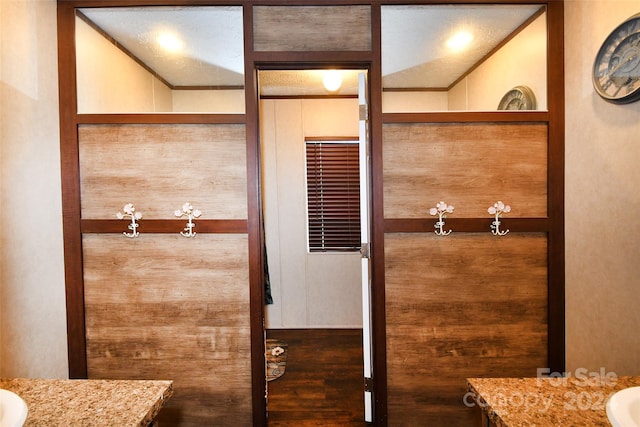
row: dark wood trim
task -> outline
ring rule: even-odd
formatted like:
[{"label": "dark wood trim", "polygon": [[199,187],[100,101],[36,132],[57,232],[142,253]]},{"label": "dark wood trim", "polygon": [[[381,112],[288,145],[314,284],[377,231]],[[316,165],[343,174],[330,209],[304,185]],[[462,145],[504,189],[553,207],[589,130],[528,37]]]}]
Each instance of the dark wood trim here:
[{"label": "dark wood trim", "polygon": [[359,97],[356,95],[333,95],[327,94],[329,95],[261,95],[259,99],[264,100],[270,99],[271,100],[296,99],[356,99]]},{"label": "dark wood trim", "polygon": [[252,379],[252,404],[253,426],[267,426],[267,419],[265,349],[265,338],[264,319],[265,315],[264,276],[264,268],[265,253],[261,185],[260,137],[259,118],[257,73],[253,59],[253,8],[250,4],[244,6],[243,14],[244,36],[246,126],[247,156],[247,187],[248,209],[249,253],[251,363]]},{"label": "dark wood trim", "polygon": [[165,6],[169,5],[184,6],[236,6],[240,5],[251,6],[330,6],[371,5],[378,6],[382,4],[388,5],[435,4],[517,4],[545,4],[560,0],[442,0],[234,0],[113,0],[58,0],[58,4],[76,7],[112,7],[135,6]]},{"label": "dark wood trim", "polygon": [[548,6],[548,88],[548,107],[550,115],[549,125],[548,210],[550,229],[548,250],[549,274],[548,302],[549,318],[548,342],[549,348],[549,367],[552,372],[565,372],[565,353],[566,349],[565,338],[565,259],[564,214],[564,189],[565,159],[564,146],[565,124],[564,81],[564,7],[562,0],[551,0]]},{"label": "dark wood trim", "polygon": [[125,113],[121,114],[77,114],[77,124],[245,124],[246,118],[244,114],[184,114],[178,113],[174,114],[156,113],[142,114]]},{"label": "dark wood trim", "polygon": [[347,136],[340,136],[322,137],[308,136],[304,138],[305,142],[310,141],[359,141],[359,137]]},{"label": "dark wood trim", "polygon": [[384,92],[446,92],[450,89],[446,87],[385,87],[381,90]]},{"label": "dark wood trim", "polygon": [[372,5],[371,14],[372,36],[372,51],[371,72],[369,78],[369,98],[370,115],[369,119],[371,195],[370,207],[371,227],[371,284],[373,351],[373,370],[374,426],[386,426],[388,422],[387,397],[386,314],[385,284],[384,229],[383,174],[382,85],[381,36],[381,5],[377,3]]},{"label": "dark wood trim", "polygon": [[376,4],[391,5],[395,4],[400,5],[444,4],[444,5],[467,4],[481,5],[486,4],[545,4],[549,1],[557,1],[555,0],[534,0],[530,1],[526,0],[453,0],[381,0],[383,1],[373,0],[372,3]]},{"label": "dark wood trim", "polygon": [[[247,220],[240,220],[224,219],[220,220],[210,219],[197,219],[195,223],[194,231],[199,234],[211,233],[226,234],[248,234],[248,229]],[[185,227],[186,221],[182,219],[161,220],[155,219],[145,219],[138,222],[139,228],[136,230],[141,233],[176,233],[183,232]],[[81,222],[81,233],[114,233],[131,232],[127,228],[127,222],[121,220],[83,219]]]},{"label": "dark wood trim", "polygon": [[[266,62],[256,62],[256,69],[261,70],[278,71],[282,71],[315,70],[324,70],[331,66],[332,69],[347,70],[361,69],[362,64],[358,62],[338,62],[335,58],[331,58],[335,52],[324,52],[330,56],[325,63],[320,60],[310,61],[299,61],[301,54],[313,53],[315,57],[321,53],[317,52],[270,52],[270,59]],[[298,61],[288,62],[281,57],[277,56],[281,54],[287,57],[295,56]],[[258,52],[259,55],[267,52]],[[343,54],[346,52],[336,52]],[[331,94],[326,95],[331,97]]]},{"label": "dark wood trim", "polygon": [[367,51],[317,51],[295,52],[269,51],[253,52],[253,58],[259,69],[266,69],[264,64],[269,63],[271,69],[291,69],[286,66],[290,67],[294,64],[297,64],[297,69],[309,67],[331,67],[336,64],[342,64],[342,68],[357,68],[357,64],[367,63],[371,61],[371,52]]},{"label": "dark wood trim", "polygon": [[90,7],[126,7],[149,6],[166,6],[170,5],[179,6],[238,6],[244,3],[251,2],[247,0],[228,1],[224,0],[136,0],[57,0],[60,5],[69,5],[77,8]]},{"label": "dark wood trim", "polygon": [[[411,218],[407,219],[393,218],[388,218],[384,220],[384,229],[386,233],[429,233],[434,232],[437,218]],[[501,218],[502,225],[500,229],[505,230],[509,229],[512,232],[549,232],[549,220],[546,218],[507,218]],[[445,227],[447,230],[451,229],[454,233],[458,232],[479,233],[490,232],[490,228],[493,218],[447,218]]]},{"label": "dark wood trim", "polygon": [[488,112],[477,112],[440,112],[418,113],[387,113],[383,114],[383,123],[449,123],[453,122],[460,123],[487,122],[548,122],[550,113],[542,111],[506,111],[500,112],[496,111]]},{"label": "dark wood trim", "polygon": [[171,87],[171,89],[176,90],[186,90],[184,91],[193,90],[208,90],[213,91],[240,90],[244,90],[244,86],[238,85],[197,85],[191,86],[183,85],[185,86],[176,85]]},{"label": "dark wood trim", "polygon": [[295,0],[255,0],[250,2],[255,6],[339,6],[362,5],[369,5],[373,2],[365,0]]},{"label": "dark wood trim", "polygon": [[81,206],[80,201],[79,162],[78,140],[76,126],[76,102],[75,15],[73,5],[58,5],[57,17],[58,23],[58,59],[59,89],[60,129],[61,182],[63,217],[63,229],[66,303],[67,315],[67,336],[69,377],[75,379],[87,377],[83,271],[82,258],[82,243],[80,229]]},{"label": "dark wood trim", "polygon": [[363,0],[253,0],[248,3],[258,6],[318,6],[329,5],[333,6],[344,5],[372,5],[377,6],[382,5],[391,5],[395,4],[399,5],[414,4],[443,4],[447,5],[452,4],[545,4],[550,0],[534,0],[530,1],[524,0],[497,0],[493,1],[489,0],[369,0],[371,1]]}]

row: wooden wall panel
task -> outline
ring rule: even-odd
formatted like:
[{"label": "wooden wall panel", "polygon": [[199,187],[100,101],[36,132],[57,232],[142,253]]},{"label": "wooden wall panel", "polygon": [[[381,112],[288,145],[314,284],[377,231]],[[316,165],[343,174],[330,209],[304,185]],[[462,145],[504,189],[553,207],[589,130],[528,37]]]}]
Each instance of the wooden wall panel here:
[{"label": "wooden wall panel", "polygon": [[371,51],[371,11],[370,6],[254,6],[254,51]]},{"label": "wooden wall panel", "polygon": [[146,234],[132,240],[116,234],[90,234],[83,237],[87,361],[89,378],[131,379],[138,378],[174,380],[175,394],[160,415],[160,424],[187,426],[218,425],[251,426],[252,422],[248,242],[246,235],[225,235],[199,234],[190,240],[175,234]]},{"label": "wooden wall panel", "polygon": [[82,219],[113,219],[126,203],[132,203],[148,219],[175,219],[174,212],[188,201],[203,213],[201,218],[230,219],[247,219],[246,146],[244,125],[81,125],[79,129],[79,144]]},{"label": "wooden wall panel", "polygon": [[383,129],[384,181],[385,218],[429,218],[429,209],[442,200],[456,208],[451,217],[488,217],[487,208],[500,199],[513,208],[507,217],[547,217],[547,124],[503,123],[461,123],[433,124],[415,123],[410,124],[386,124]]},{"label": "wooden wall panel", "polygon": [[547,367],[547,240],[545,234],[512,233],[499,238],[487,233],[455,233],[442,238],[432,233],[390,234],[385,235],[385,264],[388,402],[389,425],[444,425],[471,426],[479,423],[478,414],[464,405],[463,398],[466,391],[466,377],[536,376],[536,368]]}]

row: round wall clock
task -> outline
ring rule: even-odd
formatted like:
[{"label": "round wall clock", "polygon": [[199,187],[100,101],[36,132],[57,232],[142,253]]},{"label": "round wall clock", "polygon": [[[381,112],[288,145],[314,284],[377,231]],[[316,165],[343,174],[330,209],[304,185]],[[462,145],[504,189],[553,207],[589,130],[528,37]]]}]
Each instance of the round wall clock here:
[{"label": "round wall clock", "polygon": [[535,96],[532,90],[526,86],[516,86],[505,94],[499,103],[498,110],[536,110],[536,101]]},{"label": "round wall clock", "polygon": [[640,99],[640,14],[636,14],[619,25],[604,41],[597,54],[594,63],[592,77],[595,90],[602,98],[610,102],[621,104],[633,102]]}]

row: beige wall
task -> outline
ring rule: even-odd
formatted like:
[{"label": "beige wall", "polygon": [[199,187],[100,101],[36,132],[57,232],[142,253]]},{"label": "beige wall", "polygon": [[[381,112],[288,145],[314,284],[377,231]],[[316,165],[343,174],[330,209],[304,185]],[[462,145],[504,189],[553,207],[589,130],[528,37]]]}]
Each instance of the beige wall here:
[{"label": "beige wall", "polygon": [[42,377],[65,378],[67,374],[66,330],[62,239],[57,77],[56,4],[54,0],[1,0],[0,5],[0,37],[1,45],[0,90],[1,210],[0,271],[0,377]]},{"label": "beige wall", "polygon": [[444,91],[438,92],[428,92],[383,92],[382,101],[383,112],[387,113],[394,112],[401,112],[406,113],[415,112],[444,111],[448,111],[448,92]]},{"label": "beige wall", "polygon": [[78,97],[78,111],[82,113],[152,112],[172,111],[171,90],[109,41],[80,19],[76,17],[76,41],[77,63]]},{"label": "beige wall", "polygon": [[[640,234],[640,167],[640,102],[623,106],[608,104],[595,95],[591,82],[591,65],[600,43],[616,25],[639,10],[638,0],[567,0],[565,9],[566,41],[565,49],[566,95],[566,211],[567,367],[570,371],[580,367],[595,369],[603,366],[620,374],[640,374],[640,335],[637,331],[640,321],[640,265],[638,261]],[[2,0],[0,4],[0,144],[2,215],[0,277],[0,371],[1,376],[63,377],[67,374],[63,258],[61,221],[56,59],[55,0]]]},{"label": "beige wall", "polygon": [[245,97],[244,90],[172,90],[173,104],[173,112],[180,113],[199,112],[210,113],[245,114]]},{"label": "beige wall", "polygon": [[261,108],[264,178],[263,191],[265,215],[266,242],[274,304],[266,306],[266,326],[270,328],[357,327],[362,327],[361,292],[361,265],[359,252],[341,253],[307,253],[305,137],[340,136],[358,136],[358,99],[334,100],[262,100]]},{"label": "beige wall", "polygon": [[568,0],[565,5],[566,154],[566,275],[567,367],[570,371],[580,367],[591,369],[603,367],[620,375],[640,375],[640,275],[640,102],[627,105],[615,105],[605,102],[595,94],[591,80],[591,70],[596,53],[604,39],[617,25],[640,10],[639,0]]},{"label": "beige wall", "polygon": [[217,113],[244,113],[244,90],[173,90],[146,70],[88,25],[81,18],[76,18],[77,77],[78,81],[78,112],[83,113],[118,113],[125,112],[142,113],[165,112],[188,113],[192,112]]},{"label": "beige wall", "polygon": [[546,77],[546,15],[542,15],[476,69],[447,92],[383,92],[383,112],[468,111],[496,111],[503,95],[516,86],[527,86],[535,93],[538,110],[547,110]]},{"label": "beige wall", "polygon": [[547,110],[546,83],[546,15],[542,15],[533,22],[458,84],[450,91],[449,110],[465,110],[478,111],[496,110],[504,94],[516,86],[528,86],[534,93],[536,97],[538,110]]}]

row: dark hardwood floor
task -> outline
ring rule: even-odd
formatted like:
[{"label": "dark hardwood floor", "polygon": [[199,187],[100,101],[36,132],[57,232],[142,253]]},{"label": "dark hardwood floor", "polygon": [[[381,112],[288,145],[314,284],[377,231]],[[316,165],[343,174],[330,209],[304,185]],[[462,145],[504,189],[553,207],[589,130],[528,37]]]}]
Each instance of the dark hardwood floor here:
[{"label": "dark hardwood floor", "polygon": [[269,427],[294,426],[298,427],[315,426],[364,426],[362,335],[362,329],[296,329],[281,330],[267,330],[267,338],[279,339],[287,343],[287,361],[284,375],[268,383],[268,423]]}]

